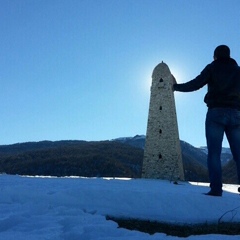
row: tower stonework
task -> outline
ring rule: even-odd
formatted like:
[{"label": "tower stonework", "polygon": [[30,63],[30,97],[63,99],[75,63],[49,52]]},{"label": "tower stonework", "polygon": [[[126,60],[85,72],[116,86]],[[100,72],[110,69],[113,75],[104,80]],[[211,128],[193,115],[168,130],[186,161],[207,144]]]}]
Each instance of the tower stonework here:
[{"label": "tower stonework", "polygon": [[176,112],[174,95],[172,89],[173,77],[167,65],[162,62],[155,67],[152,74],[152,81],[150,102],[146,138],[142,171],[142,178],[165,179],[173,181],[184,180],[184,174],[181,150],[178,129]]}]

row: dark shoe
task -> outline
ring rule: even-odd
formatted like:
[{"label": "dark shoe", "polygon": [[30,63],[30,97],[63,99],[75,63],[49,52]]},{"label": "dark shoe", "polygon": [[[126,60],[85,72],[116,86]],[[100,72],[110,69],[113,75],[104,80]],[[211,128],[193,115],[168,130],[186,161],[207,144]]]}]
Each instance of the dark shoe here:
[{"label": "dark shoe", "polygon": [[205,195],[210,196],[216,196],[221,197],[222,195],[222,191],[221,193],[213,192],[211,189],[208,193],[204,193]]},{"label": "dark shoe", "polygon": [[240,188],[239,186],[238,191],[240,194]]}]

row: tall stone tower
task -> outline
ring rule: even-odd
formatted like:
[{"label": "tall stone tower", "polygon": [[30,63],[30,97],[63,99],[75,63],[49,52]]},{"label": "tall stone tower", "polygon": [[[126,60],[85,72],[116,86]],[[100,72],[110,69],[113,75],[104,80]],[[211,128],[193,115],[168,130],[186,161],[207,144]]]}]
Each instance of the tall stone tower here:
[{"label": "tall stone tower", "polygon": [[152,178],[167,179],[173,181],[184,180],[184,174],[178,129],[174,96],[172,88],[173,77],[167,65],[163,63],[158,64],[153,71],[152,78],[151,94],[150,101],[148,121],[146,139],[142,171],[142,178]]}]

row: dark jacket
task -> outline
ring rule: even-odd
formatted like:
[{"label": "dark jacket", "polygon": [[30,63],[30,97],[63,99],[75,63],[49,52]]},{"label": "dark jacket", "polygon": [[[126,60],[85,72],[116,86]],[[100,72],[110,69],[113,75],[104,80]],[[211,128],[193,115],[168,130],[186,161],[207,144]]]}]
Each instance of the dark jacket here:
[{"label": "dark jacket", "polygon": [[208,91],[204,99],[205,102],[209,108],[214,108],[218,107],[225,108],[235,108],[240,110],[240,68],[235,60],[231,58],[224,58],[222,59],[218,59],[207,65],[199,75],[194,79],[186,83],[182,84],[174,84],[173,89],[177,91],[184,92],[188,92],[195,91],[201,88],[207,84],[208,86]]}]

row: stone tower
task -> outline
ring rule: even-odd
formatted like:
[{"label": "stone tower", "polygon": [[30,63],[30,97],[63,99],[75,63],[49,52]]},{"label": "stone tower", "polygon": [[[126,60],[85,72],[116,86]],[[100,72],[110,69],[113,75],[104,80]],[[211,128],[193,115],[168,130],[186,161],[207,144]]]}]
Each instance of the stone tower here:
[{"label": "stone tower", "polygon": [[148,119],[146,139],[142,171],[142,178],[167,179],[171,181],[184,180],[184,174],[178,129],[174,95],[172,89],[172,85],[173,77],[167,65],[163,63],[158,64],[153,71],[150,102]]}]

